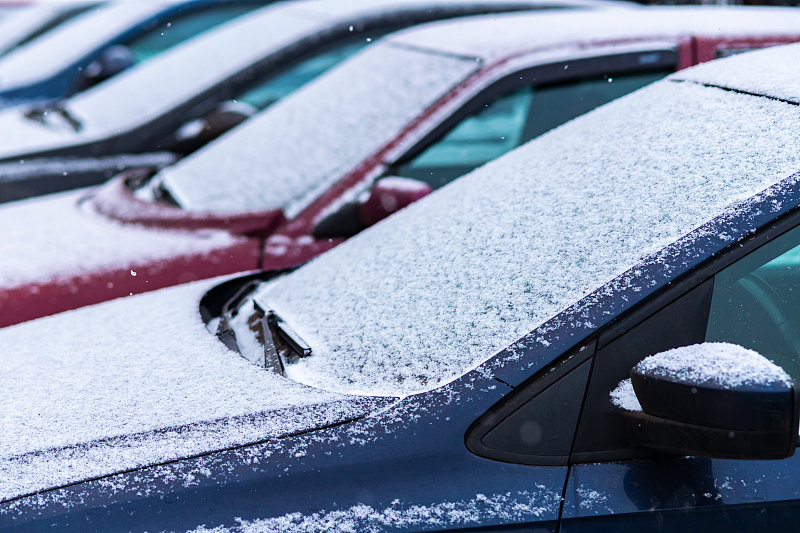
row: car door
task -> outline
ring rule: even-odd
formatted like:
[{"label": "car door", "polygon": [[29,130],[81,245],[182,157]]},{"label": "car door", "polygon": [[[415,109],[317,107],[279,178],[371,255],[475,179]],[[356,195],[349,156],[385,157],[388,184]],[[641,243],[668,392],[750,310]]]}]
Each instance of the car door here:
[{"label": "car door", "polygon": [[435,127],[408,150],[391,162],[385,175],[400,176],[424,181],[435,189],[538,136],[592,109],[658,80],[677,69],[679,61],[678,44],[674,48],[642,47],[636,52],[608,53],[545,64],[523,66],[490,83],[449,118]]},{"label": "car door", "polygon": [[561,532],[610,530],[617,531],[669,530],[754,531],[795,531],[800,517],[800,454],[781,460],[734,460],[697,457],[657,456],[630,449],[622,420],[608,395],[629,374],[632,366],[645,357],[674,348],[704,342],[729,342],[753,349],[783,367],[798,382],[800,377],[800,218],[796,212],[741,244],[737,244],[698,270],[674,282],[673,286],[597,335],[597,350],[571,455],[569,476],[564,496]]}]

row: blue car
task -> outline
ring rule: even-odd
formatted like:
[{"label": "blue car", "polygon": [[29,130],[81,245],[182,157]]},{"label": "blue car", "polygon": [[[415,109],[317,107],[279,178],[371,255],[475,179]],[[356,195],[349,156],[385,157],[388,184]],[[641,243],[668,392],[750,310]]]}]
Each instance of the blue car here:
[{"label": "blue car", "polygon": [[192,36],[268,3],[264,0],[185,0],[177,2],[125,2],[103,5],[83,14],[8,54],[0,60],[0,107],[53,100],[68,97],[113,76],[129,67],[147,60]]},{"label": "blue car", "polygon": [[800,46],[792,45],[736,56],[679,72],[551,131],[435,192],[295,271],[195,283],[89,307],[0,330],[0,401],[4,405],[0,441],[0,528],[4,531],[180,531],[207,532],[338,531],[795,531],[800,497],[800,458],[797,454],[800,296],[800,113]]}]

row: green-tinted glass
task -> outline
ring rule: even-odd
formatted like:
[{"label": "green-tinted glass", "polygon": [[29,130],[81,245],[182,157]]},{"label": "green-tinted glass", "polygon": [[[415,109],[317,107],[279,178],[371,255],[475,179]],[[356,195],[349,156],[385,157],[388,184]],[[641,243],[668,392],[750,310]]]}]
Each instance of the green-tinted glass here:
[{"label": "green-tinted glass", "polygon": [[234,99],[238,101],[243,101],[259,109],[263,109],[292,92],[301,86],[353,55],[367,45],[373,39],[361,38],[356,41],[349,41],[330,48],[325,49],[302,60],[287,68],[277,75],[271,75]]},{"label": "green-tinted glass", "polygon": [[715,277],[711,308],[707,330],[706,342],[729,342],[753,349],[783,367],[796,380],[800,379],[800,278],[800,228],[795,228],[756,250],[722,271]]},{"label": "green-tinted glass", "polygon": [[178,44],[205,31],[251,11],[261,5],[255,2],[250,3],[233,3],[177,14],[168,21],[141,35],[126,44],[132,53],[137,63],[141,63]]},{"label": "green-tinted glass", "polygon": [[485,105],[483,109],[465,118],[439,140],[412,159],[392,169],[393,174],[422,180],[437,188],[555,127],[597,107],[665,76],[670,71],[651,71],[611,77],[601,77],[539,88],[525,87]]}]

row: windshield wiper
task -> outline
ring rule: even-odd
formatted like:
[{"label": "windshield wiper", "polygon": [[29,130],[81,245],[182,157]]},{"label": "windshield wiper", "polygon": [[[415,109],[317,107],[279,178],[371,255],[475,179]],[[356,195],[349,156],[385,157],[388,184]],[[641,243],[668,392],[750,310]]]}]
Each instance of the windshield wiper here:
[{"label": "windshield wiper", "polygon": [[261,325],[263,333],[265,358],[265,367],[278,373],[285,375],[285,365],[296,363],[300,358],[311,356],[312,351],[311,347],[285,322],[272,310],[266,312],[254,301],[254,308],[262,314]]},{"label": "windshield wiper", "polygon": [[262,281],[256,278],[241,286],[225,303],[222,307],[216,334],[222,343],[249,361],[284,376],[286,365],[292,364],[301,358],[310,356],[312,351],[310,346],[285,322],[272,310],[266,312],[253,300],[254,316],[259,318],[262,338],[258,339],[263,346],[263,353],[247,353],[243,351],[237,336],[234,320],[246,298],[255,290]]},{"label": "windshield wiper", "polygon": [[61,103],[51,103],[46,105],[29,109],[24,113],[24,117],[48,126],[47,118],[49,113],[54,113],[58,115],[76,132],[82,131],[83,126],[82,122],[77,118]]}]

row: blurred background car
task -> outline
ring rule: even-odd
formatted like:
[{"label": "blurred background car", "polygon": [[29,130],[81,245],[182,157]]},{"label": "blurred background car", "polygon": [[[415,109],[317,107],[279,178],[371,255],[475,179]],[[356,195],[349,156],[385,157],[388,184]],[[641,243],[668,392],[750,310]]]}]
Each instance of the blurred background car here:
[{"label": "blurred background car", "polygon": [[100,188],[13,203],[0,207],[0,226],[16,228],[0,245],[0,324],[5,325],[129,294],[230,272],[294,267],[339,244],[346,237],[485,162],[574,117],[676,70],[713,57],[728,46],[800,39],[800,12],[789,10],[686,8],[657,8],[627,12],[624,21],[612,11],[504,14],[435,23],[385,38],[177,164],[154,175],[134,171],[119,176]]},{"label": "blurred background car", "polygon": [[265,0],[185,0],[173,2],[120,2],[104,4],[78,15],[68,22],[0,58],[0,107],[36,102],[46,102],[68,97],[139,63],[144,62],[188,38],[264,5]]},{"label": "blurred background car", "polygon": [[[573,7],[624,5],[591,0],[508,0],[504,1],[430,0],[394,0],[386,2],[365,2],[361,0],[287,2],[263,9],[221,26],[178,46],[158,58],[73,97],[33,108],[14,108],[0,113],[0,160],[12,163],[0,166],[0,200],[6,201],[100,182],[129,166],[149,166],[158,168],[190,152],[243,121],[387,33],[422,22],[474,14]],[[151,157],[130,155],[155,152]]]},{"label": "blurred background car", "polygon": [[[796,142],[800,129],[800,46],[789,46],[721,60],[665,79],[571,122],[460,179],[283,278],[226,288],[211,280],[108,303],[0,330],[3,427],[0,455],[0,527],[18,531],[122,531],[273,532],[417,530],[480,531],[722,530],[740,533],[795,528],[800,475],[797,446],[800,343],[784,320],[799,321],[795,292],[780,289],[800,284],[800,153]],[[626,411],[612,402],[612,392],[652,353],[668,363],[661,384],[674,394],[647,404],[639,391],[654,392],[650,384],[631,392],[639,407]],[[242,359],[204,329],[200,315],[232,327]],[[652,407],[671,408],[674,419],[654,414]],[[769,291],[752,290],[758,278]]]},{"label": "blurred background car", "polygon": [[8,8],[8,13],[4,13],[6,9],[0,10],[2,17],[0,24],[0,58],[12,50],[29,42],[71,20],[85,12],[102,4],[98,2],[86,2],[77,1],[66,3],[58,3],[36,4],[18,7],[14,9]]}]

